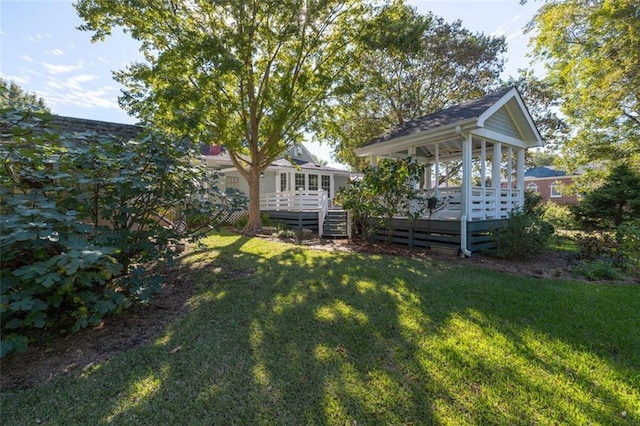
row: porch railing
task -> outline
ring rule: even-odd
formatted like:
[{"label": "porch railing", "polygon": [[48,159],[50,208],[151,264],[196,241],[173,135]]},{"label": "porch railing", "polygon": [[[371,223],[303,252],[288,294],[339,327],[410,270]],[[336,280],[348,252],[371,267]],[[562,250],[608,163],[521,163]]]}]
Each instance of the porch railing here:
[{"label": "porch railing", "polygon": [[260,209],[264,211],[282,211],[305,212],[318,212],[318,228],[319,236],[322,236],[325,218],[328,211],[330,202],[327,191],[321,190],[315,191],[299,190],[297,191],[291,191],[261,194],[260,203]]},{"label": "porch railing", "polygon": [[[502,188],[472,187],[471,191],[470,210],[469,220],[475,220],[498,219],[507,218],[510,212],[518,207],[520,200],[520,190],[509,188]],[[446,187],[441,188],[422,190],[420,192],[421,197],[425,199],[435,196],[445,204],[440,210],[432,214],[430,218],[445,220],[460,219],[463,213],[462,198],[462,187]],[[422,217],[427,218],[426,214]]]},{"label": "porch railing", "polygon": [[267,211],[314,211],[327,210],[329,206],[329,199],[326,191],[320,190],[316,191],[299,190],[292,191],[269,193],[261,194],[260,201],[260,209]]}]

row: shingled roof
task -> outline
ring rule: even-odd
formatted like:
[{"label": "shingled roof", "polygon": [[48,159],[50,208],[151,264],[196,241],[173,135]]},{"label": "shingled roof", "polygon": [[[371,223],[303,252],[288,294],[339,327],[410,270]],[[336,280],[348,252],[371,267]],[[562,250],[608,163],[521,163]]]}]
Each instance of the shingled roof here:
[{"label": "shingled roof", "polygon": [[369,146],[378,143],[434,129],[440,127],[451,125],[474,118],[478,118],[506,94],[514,88],[510,87],[474,100],[469,101],[407,122],[388,131],[368,142],[365,146]]},{"label": "shingled roof", "polygon": [[127,140],[133,139],[143,131],[142,127],[134,125],[78,118],[54,115],[50,123],[61,131],[70,133],[79,132],[95,132],[102,135],[108,135],[113,136]]},{"label": "shingled roof", "polygon": [[566,176],[566,172],[549,167],[543,167],[534,167],[529,169],[525,171],[525,177],[538,178],[542,178],[557,177]]}]

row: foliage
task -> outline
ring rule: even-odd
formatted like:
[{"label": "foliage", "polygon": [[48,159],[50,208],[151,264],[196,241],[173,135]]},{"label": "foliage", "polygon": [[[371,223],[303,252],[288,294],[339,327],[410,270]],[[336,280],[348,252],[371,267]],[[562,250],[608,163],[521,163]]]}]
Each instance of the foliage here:
[{"label": "foliage", "polygon": [[543,219],[551,224],[556,230],[560,229],[565,230],[573,230],[576,228],[574,219],[570,209],[568,206],[559,204],[552,201],[546,201],[543,206]]},{"label": "foliage", "polygon": [[635,0],[596,0],[592,1],[574,0],[546,1],[529,25],[529,29],[535,32],[533,44],[535,59],[545,61],[548,73],[544,80],[557,93],[562,112],[571,128],[575,130],[564,146],[567,170],[597,162],[607,161],[614,165],[628,162],[635,167],[640,167],[640,64],[637,54],[640,43],[640,4]]},{"label": "foliage", "polygon": [[34,112],[50,112],[43,99],[38,97],[37,94],[25,92],[18,84],[13,81],[8,81],[0,78],[0,109],[9,109],[9,108],[25,110],[30,110]]},{"label": "foliage", "polygon": [[546,248],[554,231],[552,226],[538,215],[532,214],[521,210],[510,213],[508,222],[504,227],[499,229],[494,235],[494,239],[496,246],[496,252],[500,257],[508,259],[524,258],[538,254]]},{"label": "foliage", "polygon": [[[190,143],[160,138],[156,135],[143,135],[133,141],[120,141],[108,136],[91,133],[64,134],[48,127],[49,114],[4,108],[1,123],[0,212],[3,218],[0,237],[1,265],[1,299],[2,355],[25,348],[31,330],[71,326],[73,331],[99,323],[106,314],[120,312],[136,301],[146,301],[159,287],[159,278],[148,271],[149,262],[169,262],[174,256],[173,246],[183,235],[165,225],[164,213],[178,206],[187,217],[202,215],[209,217],[208,225],[222,219],[228,212],[227,206],[235,202],[217,194],[214,175],[191,160]],[[192,229],[191,237],[196,237],[199,229]]]},{"label": "foliage", "polygon": [[581,258],[588,260],[606,259],[619,266],[624,265],[625,257],[620,245],[616,238],[610,233],[593,233],[587,234],[577,233],[575,238],[580,254]]},{"label": "foliage", "polygon": [[595,261],[582,261],[573,269],[573,273],[580,276],[583,276],[589,280],[620,280],[624,279],[624,274],[613,264],[607,260],[600,259]]},{"label": "foliage", "polygon": [[[360,425],[398,424],[479,425],[580,424],[633,425],[640,421],[638,390],[640,383],[640,300],[637,286],[607,286],[528,277],[434,260],[428,256],[416,258],[334,250],[313,250],[302,246],[224,233],[209,236],[202,241],[209,248],[180,259],[179,279],[196,284],[182,319],[167,325],[153,341],[130,348],[81,371],[84,364],[54,380],[39,382],[30,388],[2,393],[1,414],[14,425],[53,424],[197,424]],[[3,374],[11,367],[3,363]]]},{"label": "foliage", "polygon": [[340,190],[336,197],[336,202],[352,212],[352,216],[364,234],[375,231],[375,229],[368,229],[367,218],[373,218],[379,221],[377,227],[387,228],[387,242],[391,242],[393,237],[392,220],[394,216],[417,217],[421,212],[418,194],[411,182],[417,182],[423,167],[409,157],[403,160],[387,159],[381,159],[375,167],[365,167],[362,178],[353,182],[347,187]]},{"label": "foliage", "polygon": [[359,42],[363,51],[362,56],[350,72],[353,89],[338,99],[339,107],[327,113],[320,137],[334,146],[336,159],[351,165],[354,169],[361,170],[366,166],[365,160],[355,156],[354,149],[360,147],[388,129],[419,117],[483,95],[494,88],[503,67],[503,54],[506,50],[506,39],[472,32],[463,27],[460,21],[448,23],[433,14],[422,15],[403,1],[395,1],[383,6],[374,18],[370,20]]},{"label": "foliage", "polygon": [[114,75],[127,88],[119,101],[127,111],[158,128],[205,143],[225,146],[235,166],[249,184],[249,216],[245,231],[253,233],[261,228],[259,207],[260,173],[277,158],[302,140],[312,121],[331,105],[335,94],[344,88],[345,69],[358,58],[357,46],[352,43],[361,30],[367,11],[363,2],[356,0],[245,0],[231,1],[151,0],[143,2],[123,2],[119,0],[80,0],[74,5],[85,24],[79,28],[94,32],[93,41],[101,40],[119,26],[140,42],[146,62],[133,64]]},{"label": "foliage", "polygon": [[640,219],[634,219],[619,226],[616,232],[616,238],[622,250],[634,264],[636,274],[640,273]]},{"label": "foliage", "polygon": [[584,276],[591,280],[601,279],[610,280],[619,280],[624,278],[624,273],[628,265],[628,256],[618,238],[610,233],[600,233],[580,234],[580,233],[575,236],[576,243],[578,247],[580,257],[582,260],[578,266],[574,269],[574,273]]},{"label": "foliage", "polygon": [[640,173],[627,165],[623,164],[615,167],[605,179],[604,183],[594,190],[584,195],[583,199],[571,209],[576,221],[582,229],[589,231],[594,230],[614,230],[622,224],[640,216]]},{"label": "foliage", "polygon": [[524,213],[530,215],[538,217],[542,216],[544,209],[544,200],[541,194],[535,191],[529,190],[525,190],[524,195],[524,204],[523,209]]},{"label": "foliage", "polygon": [[570,132],[570,127],[559,111],[562,104],[562,100],[557,88],[553,86],[550,82],[535,75],[533,70],[520,70],[520,75],[516,78],[511,77],[502,85],[506,88],[515,86],[521,95],[545,144],[545,151],[537,151],[527,150],[527,156],[533,166],[548,166],[553,164],[558,157],[558,148],[564,143]]}]

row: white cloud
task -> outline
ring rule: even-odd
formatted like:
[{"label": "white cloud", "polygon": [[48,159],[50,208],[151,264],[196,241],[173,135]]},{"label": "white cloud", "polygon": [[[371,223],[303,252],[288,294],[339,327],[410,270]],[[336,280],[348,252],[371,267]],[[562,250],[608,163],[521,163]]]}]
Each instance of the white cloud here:
[{"label": "white cloud", "polygon": [[42,41],[42,40],[51,38],[51,35],[48,33],[36,33],[38,34],[30,35],[28,36],[28,40],[35,43],[36,42]]},{"label": "white cloud", "polygon": [[54,49],[46,51],[44,52],[50,55],[56,56],[60,56],[64,55],[64,52],[62,50],[55,48],[57,49]]},{"label": "white cloud", "polygon": [[506,36],[506,42],[509,42],[515,39],[524,35],[524,33],[520,30],[516,31],[514,31],[514,32]]},{"label": "white cloud", "polygon": [[[60,105],[84,108],[93,108],[120,109],[117,103],[118,88],[111,86],[104,86],[93,90],[75,90],[77,89],[66,90],[66,86],[63,90],[53,90],[47,93],[43,93],[43,97],[51,107]],[[47,83],[52,87],[59,85],[59,83],[53,82]]]},{"label": "white cloud", "polygon": [[95,80],[99,77],[93,74],[79,74],[81,75],[74,76],[67,79],[64,86],[73,89],[82,90],[82,83],[84,83]]},{"label": "white cloud", "polygon": [[12,81],[20,85],[26,85],[30,83],[30,78],[27,76],[20,76],[8,75],[0,72],[0,78],[4,79],[5,80]]},{"label": "white cloud", "polygon": [[48,86],[53,88],[56,89],[64,89],[65,87],[64,85],[56,81],[52,80],[51,80],[47,82],[47,84]]},{"label": "white cloud", "polygon": [[49,74],[57,74],[66,73],[78,70],[82,68],[82,63],[75,65],[56,65],[43,62],[43,65]]},{"label": "white cloud", "polygon": [[53,77],[50,77],[46,84],[50,87],[60,90],[74,90],[78,91],[85,90],[83,86],[85,83],[93,81],[99,78],[96,74],[79,74],[64,78],[61,79]]},{"label": "white cloud", "polygon": [[35,60],[30,56],[25,54],[21,56],[21,59],[27,62],[32,62]]},{"label": "white cloud", "polygon": [[[494,36],[499,36],[504,35],[509,31],[511,31],[511,27],[523,17],[523,13],[518,13],[505,23],[499,26],[491,35]],[[521,32],[521,30],[518,31]]]}]

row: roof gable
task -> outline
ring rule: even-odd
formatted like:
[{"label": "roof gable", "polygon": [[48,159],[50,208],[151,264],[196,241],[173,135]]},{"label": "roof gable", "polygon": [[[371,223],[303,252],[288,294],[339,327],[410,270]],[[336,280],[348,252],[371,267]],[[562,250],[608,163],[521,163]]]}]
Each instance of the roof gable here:
[{"label": "roof gable", "polygon": [[370,145],[381,142],[409,135],[463,122],[472,119],[477,119],[491,107],[501,98],[513,88],[508,88],[482,97],[477,99],[465,102],[457,105],[407,122],[390,130],[368,142],[366,145]]},{"label": "roof gable", "polygon": [[452,142],[458,138],[461,130],[465,132],[472,132],[479,137],[484,137],[488,139],[498,138],[499,141],[517,146],[529,147],[542,146],[542,139],[519,93],[515,87],[510,87],[458,105],[409,121],[386,132],[370,141],[362,147],[355,150],[358,155],[382,154],[386,147],[392,149],[394,145],[423,144],[436,142],[436,134],[440,141],[447,140]]}]

